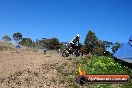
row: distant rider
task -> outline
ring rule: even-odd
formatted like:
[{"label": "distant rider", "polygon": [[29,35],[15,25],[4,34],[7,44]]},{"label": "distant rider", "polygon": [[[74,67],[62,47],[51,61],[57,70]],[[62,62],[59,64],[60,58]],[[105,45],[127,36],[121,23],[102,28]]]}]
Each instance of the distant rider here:
[{"label": "distant rider", "polygon": [[45,55],[47,51],[47,50],[45,47],[44,52]]}]

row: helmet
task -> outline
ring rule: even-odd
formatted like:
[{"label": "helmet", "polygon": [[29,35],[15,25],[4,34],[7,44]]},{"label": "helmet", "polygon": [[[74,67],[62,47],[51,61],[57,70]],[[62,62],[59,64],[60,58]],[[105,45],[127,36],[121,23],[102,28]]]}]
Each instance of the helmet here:
[{"label": "helmet", "polygon": [[78,34],[75,36],[80,37],[80,35]]}]

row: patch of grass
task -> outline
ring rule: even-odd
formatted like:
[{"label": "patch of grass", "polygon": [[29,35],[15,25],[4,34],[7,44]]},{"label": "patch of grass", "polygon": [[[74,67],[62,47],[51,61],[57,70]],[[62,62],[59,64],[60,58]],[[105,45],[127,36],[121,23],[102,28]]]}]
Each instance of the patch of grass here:
[{"label": "patch of grass", "polygon": [[[111,57],[101,56],[94,56],[91,58],[84,58],[80,57],[74,58],[71,59],[71,58],[68,60],[72,60],[74,65],[75,65],[76,69],[75,67],[74,72],[78,72],[78,68],[79,64],[82,64],[84,69],[85,69],[87,75],[88,74],[126,74],[130,75],[131,78],[132,76],[132,69],[131,71],[128,67],[124,66],[121,66],[121,64],[114,61],[115,60]],[[71,82],[71,87],[76,88],[78,88],[78,85],[79,86],[79,87],[80,88],[83,87],[81,88],[130,88],[132,85],[132,79],[129,83],[123,84],[89,84],[85,86],[82,87],[82,86],[80,86],[77,84],[75,82],[75,76],[78,76],[76,75],[72,75],[74,76],[67,79]],[[79,76],[79,73],[78,74]]]},{"label": "patch of grass", "polygon": [[112,58],[101,56],[100,57],[94,56],[89,62],[88,64],[83,64],[85,69],[86,69],[86,73],[89,74],[128,74],[129,72],[129,71],[128,67],[124,66],[121,66],[121,64],[115,62],[113,58]]},{"label": "patch of grass", "polygon": [[7,50],[8,49],[12,49],[13,45],[10,44],[5,42],[0,42],[0,51]]},{"label": "patch of grass", "polygon": [[9,43],[5,42],[0,42],[0,45],[7,47],[12,47],[13,45]]}]

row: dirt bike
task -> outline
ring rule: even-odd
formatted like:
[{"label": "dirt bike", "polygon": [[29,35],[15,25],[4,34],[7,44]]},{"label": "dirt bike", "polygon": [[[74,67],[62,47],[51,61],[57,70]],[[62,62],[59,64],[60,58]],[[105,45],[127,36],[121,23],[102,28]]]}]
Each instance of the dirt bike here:
[{"label": "dirt bike", "polygon": [[64,57],[68,57],[69,55],[69,51],[65,49],[65,50],[62,51],[62,56]]},{"label": "dirt bike", "polygon": [[80,56],[80,53],[78,49],[68,49],[70,48],[66,49],[63,51],[62,52],[62,56],[64,57],[68,57],[70,55],[75,55],[76,57]]}]

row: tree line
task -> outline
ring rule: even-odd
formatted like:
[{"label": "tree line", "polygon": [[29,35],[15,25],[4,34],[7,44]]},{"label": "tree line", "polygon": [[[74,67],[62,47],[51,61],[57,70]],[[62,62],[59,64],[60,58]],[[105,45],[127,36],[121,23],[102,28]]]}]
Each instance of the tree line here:
[{"label": "tree line", "polygon": [[[86,35],[84,42],[84,44],[78,44],[82,47],[83,47],[87,54],[88,53],[89,53],[97,55],[102,55],[106,50],[111,48],[113,53],[115,53],[121,45],[122,44],[118,42],[114,43],[110,41],[106,41],[98,39],[96,35],[93,31],[89,30],[87,34]],[[34,41],[30,38],[27,38],[23,37],[22,33],[18,32],[17,32],[12,35],[14,36],[12,36],[14,41],[15,41],[19,44],[23,46],[37,48],[42,49],[55,50],[60,49],[64,49],[66,47],[64,42],[60,42],[58,38],[52,38],[46,39],[48,38],[43,38],[38,40],[37,38],[36,41]],[[4,36],[3,36],[2,40],[6,42],[10,42],[12,39],[10,36],[6,35]]]},{"label": "tree line", "polygon": [[95,33],[90,30],[89,30],[87,34],[86,35],[84,42],[84,49],[85,49],[87,53],[91,53],[93,56],[93,54],[98,55],[103,55],[104,53],[105,52],[109,49],[111,48],[113,53],[114,53],[118,50],[121,45],[122,44],[118,42],[114,43],[110,41],[106,41],[98,39]]},{"label": "tree line", "polygon": [[[45,48],[51,50],[55,50],[60,48],[61,47],[61,43],[60,43],[58,38],[49,38],[51,39],[43,38],[39,40],[37,38],[36,41],[34,41],[30,38],[27,38],[23,37],[22,33],[18,32],[17,32],[12,35],[14,36],[12,36],[14,41],[23,46],[30,47],[38,48],[43,49]],[[3,36],[2,40],[6,42],[10,42],[12,40],[10,36],[6,35],[4,36]]]}]

